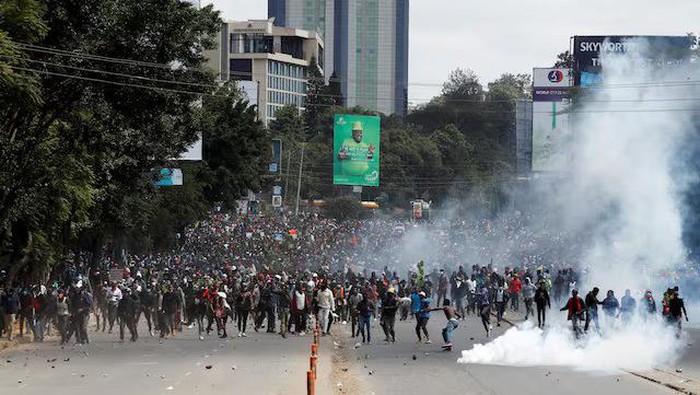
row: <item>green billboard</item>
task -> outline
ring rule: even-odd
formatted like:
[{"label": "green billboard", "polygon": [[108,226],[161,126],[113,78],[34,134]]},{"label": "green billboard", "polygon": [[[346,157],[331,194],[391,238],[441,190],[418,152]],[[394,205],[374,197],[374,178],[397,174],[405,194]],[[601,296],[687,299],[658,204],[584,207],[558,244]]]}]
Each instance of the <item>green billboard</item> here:
[{"label": "green billboard", "polygon": [[334,184],[341,185],[379,186],[380,140],[380,118],[376,116],[371,116],[336,114],[334,121]]}]

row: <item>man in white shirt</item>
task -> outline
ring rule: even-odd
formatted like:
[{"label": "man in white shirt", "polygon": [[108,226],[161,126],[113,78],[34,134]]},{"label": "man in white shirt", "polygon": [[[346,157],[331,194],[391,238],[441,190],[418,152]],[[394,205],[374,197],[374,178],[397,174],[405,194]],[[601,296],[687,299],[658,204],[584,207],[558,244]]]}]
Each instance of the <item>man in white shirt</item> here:
[{"label": "man in white shirt", "polygon": [[117,308],[119,304],[123,297],[121,290],[117,285],[116,282],[112,282],[111,287],[106,290],[105,294],[107,302],[108,308],[109,334],[111,334],[113,329],[114,324],[117,316]]},{"label": "man in white shirt", "polygon": [[317,298],[318,308],[319,306],[318,319],[319,323],[323,335],[327,335],[329,316],[331,311],[335,310],[335,303],[332,291],[328,288],[325,282],[321,285],[321,289],[318,291]]}]

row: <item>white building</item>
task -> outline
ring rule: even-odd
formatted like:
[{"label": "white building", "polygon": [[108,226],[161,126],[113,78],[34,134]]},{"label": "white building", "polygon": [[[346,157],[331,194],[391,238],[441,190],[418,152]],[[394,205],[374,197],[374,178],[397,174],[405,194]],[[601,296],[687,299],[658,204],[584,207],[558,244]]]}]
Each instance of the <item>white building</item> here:
[{"label": "white building", "polygon": [[218,72],[224,80],[232,78],[241,81],[256,81],[258,86],[258,109],[260,118],[266,125],[269,120],[274,119],[276,111],[286,105],[295,105],[301,110],[305,109],[308,69],[313,59],[323,59],[324,43],[319,33],[299,29],[275,26],[271,20],[250,20],[240,22],[236,21],[224,23],[218,39],[219,46],[217,50],[205,52],[208,59],[208,66]]}]

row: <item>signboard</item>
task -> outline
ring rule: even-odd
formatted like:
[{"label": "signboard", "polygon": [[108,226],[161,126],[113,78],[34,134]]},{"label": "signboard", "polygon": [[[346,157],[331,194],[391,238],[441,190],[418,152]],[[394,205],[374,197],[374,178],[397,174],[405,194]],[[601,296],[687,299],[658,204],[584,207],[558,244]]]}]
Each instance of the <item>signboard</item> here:
[{"label": "signboard", "polygon": [[282,207],[282,196],[278,195],[274,195],[272,198],[272,205],[275,209],[276,208]]},{"label": "signboard", "polygon": [[110,268],[108,277],[110,282],[110,283],[115,282],[120,282],[123,278],[123,269],[111,269]]},{"label": "signboard", "polygon": [[380,118],[376,116],[371,116],[336,114],[334,121],[334,149],[333,154],[334,172],[333,183],[339,185],[379,186],[380,145]]},{"label": "signboard", "polygon": [[575,36],[573,40],[573,54],[575,85],[584,87],[596,84],[601,81],[602,64],[600,58],[601,53],[622,53],[633,52],[638,55],[635,61],[642,67],[647,67],[651,65],[671,65],[681,63],[688,59],[689,51],[694,44],[693,39],[687,36]]},{"label": "signboard", "polygon": [[569,106],[568,96],[571,83],[571,70],[562,68],[534,68],[533,73],[533,97],[532,120],[532,171],[553,171],[559,169],[566,160],[564,146],[570,137],[569,115],[566,111]]},{"label": "signboard", "polygon": [[282,152],[282,141],[279,139],[273,139],[271,147],[272,149],[272,158],[270,163],[268,167],[268,172],[271,174],[279,174],[281,170]]},{"label": "signboard", "polygon": [[161,168],[160,171],[160,177],[155,183],[155,185],[160,186],[179,186],[183,185],[183,173],[181,169],[173,168]]}]

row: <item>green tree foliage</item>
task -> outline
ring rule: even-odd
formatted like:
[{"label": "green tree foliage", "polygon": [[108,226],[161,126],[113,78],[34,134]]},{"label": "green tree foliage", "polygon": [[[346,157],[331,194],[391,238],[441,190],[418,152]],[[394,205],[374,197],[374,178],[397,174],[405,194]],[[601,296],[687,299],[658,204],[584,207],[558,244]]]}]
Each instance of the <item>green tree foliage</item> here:
[{"label": "green tree foliage", "polygon": [[[259,187],[260,163],[264,159],[266,135],[253,110],[239,102],[233,87],[217,88],[214,74],[202,70],[203,50],[212,48],[222,20],[210,5],[197,10],[189,3],[175,0],[9,0],[0,3],[0,268],[9,268],[9,281],[19,275],[39,278],[70,249],[79,245],[97,248],[107,239],[120,246],[131,240],[141,240],[144,248],[170,243],[165,229],[178,229],[202,215],[213,199],[229,204],[249,188]],[[188,185],[182,188],[155,188],[153,170],[166,165],[202,134],[212,137],[205,149],[207,162],[192,168],[182,163]]]},{"label": "green tree foliage", "polygon": [[234,208],[236,200],[247,193],[248,189],[256,190],[260,188],[260,176],[265,170],[272,156],[269,150],[270,139],[268,134],[260,121],[256,120],[257,114],[255,108],[250,106],[244,101],[238,101],[232,94],[220,97],[205,97],[203,108],[203,129],[209,132],[204,141],[204,156],[211,173],[209,183],[205,190],[205,195],[210,202],[221,202],[227,208]]},{"label": "green tree foliage", "polygon": [[558,68],[573,68],[574,66],[573,60],[573,56],[569,50],[565,50],[567,51],[561,53],[557,55],[557,59],[553,66],[553,67]]}]

